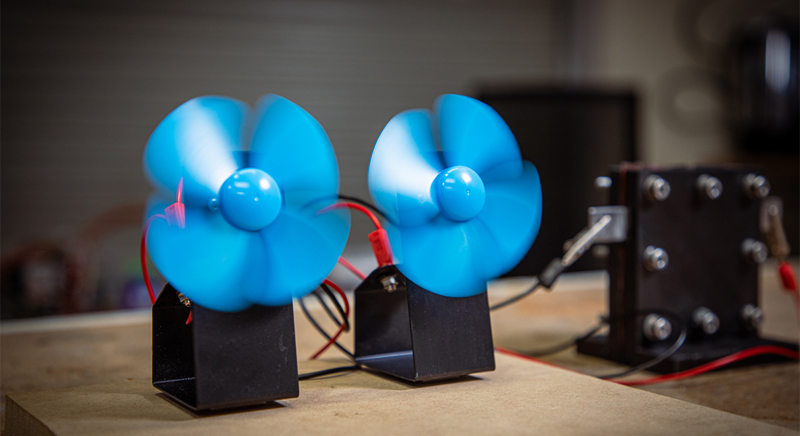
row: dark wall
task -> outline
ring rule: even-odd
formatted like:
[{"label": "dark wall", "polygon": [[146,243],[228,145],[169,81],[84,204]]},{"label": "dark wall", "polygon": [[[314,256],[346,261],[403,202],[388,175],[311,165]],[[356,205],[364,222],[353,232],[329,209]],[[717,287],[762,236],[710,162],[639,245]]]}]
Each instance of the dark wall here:
[{"label": "dark wall", "polygon": [[[263,93],[279,93],[304,107],[322,123],[332,140],[341,166],[342,191],[366,197],[366,173],[371,150],[385,123],[399,111],[415,107],[430,107],[436,95],[450,92],[472,94],[478,80],[551,79],[561,54],[558,11],[551,0],[474,2],[444,1],[401,2],[356,0],[336,1],[134,1],[3,1],[2,28],[2,248],[4,252],[26,241],[42,238],[71,239],[93,217],[115,204],[144,201],[150,190],[141,170],[142,153],[150,133],[167,113],[186,100],[199,95],[216,94],[232,96],[253,104]],[[357,219],[355,233],[369,228]]]}]

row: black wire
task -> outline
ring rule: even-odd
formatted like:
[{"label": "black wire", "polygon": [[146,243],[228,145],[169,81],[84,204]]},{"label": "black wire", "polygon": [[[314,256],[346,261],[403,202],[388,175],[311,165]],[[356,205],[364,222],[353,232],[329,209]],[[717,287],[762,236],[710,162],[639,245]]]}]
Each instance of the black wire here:
[{"label": "black wire", "polygon": [[[351,328],[350,323],[345,311],[333,292],[330,287],[323,283],[320,287],[328,296],[332,301],[335,306],[345,325],[345,332],[349,332]],[[331,312],[326,302],[318,296],[318,298],[323,307],[328,313],[337,325],[337,326],[341,326],[342,322],[337,319]]]},{"label": "black wire", "polygon": [[[603,379],[611,379],[623,377],[638,373],[648,369],[660,363],[675,354],[681,347],[684,344],[687,337],[687,327],[681,322],[681,330],[679,336],[671,346],[659,355],[652,359],[629,369],[621,372],[611,374],[595,376],[595,377]],[[680,320],[677,317],[676,320]]]},{"label": "black wire", "polygon": [[585,333],[565,343],[547,348],[530,352],[526,352],[523,354],[533,357],[541,357],[557,353],[577,345],[581,341],[589,338],[594,335],[604,327],[609,322],[604,318],[602,321],[590,329]]},{"label": "black wire", "polygon": [[317,377],[348,371],[353,371],[362,369],[360,365],[349,365],[347,366],[337,367],[299,375],[297,380],[301,381],[311,379]]},{"label": "black wire", "polygon": [[492,306],[490,306],[490,311],[494,311],[500,309],[516,302],[522,299],[535,292],[539,288],[541,284],[538,277],[534,277],[534,284],[528,289],[520,294],[519,294]]},{"label": "black wire", "polygon": [[577,343],[594,335],[612,321],[616,321],[635,316],[641,316],[645,314],[657,313],[670,318],[680,326],[680,334],[673,344],[663,352],[654,358],[621,372],[611,374],[594,376],[598,378],[607,379],[618,378],[635,374],[651,368],[656,365],[662,362],[676,353],[686,341],[688,333],[688,328],[677,315],[670,313],[666,313],[662,310],[640,310],[630,315],[611,319],[607,317],[603,317],[600,323],[590,329],[585,333],[565,343],[552,347],[531,352],[526,352],[523,354],[534,357],[539,357],[557,353],[577,345]]},{"label": "black wire", "polygon": [[346,195],[339,194],[338,199],[352,202],[357,203],[364,206],[368,208],[383,218],[388,221],[388,219],[385,214],[381,211],[374,205],[368,202],[357,197],[350,196]]},{"label": "black wire", "polygon": [[[320,334],[327,339],[330,340],[331,336],[322,328],[308,310],[302,298],[297,300],[298,301],[304,314],[309,321]],[[347,355],[351,360],[355,360],[353,353],[348,350],[336,341],[332,344],[335,346],[343,353]]]},{"label": "black wire", "polygon": [[316,297],[318,301],[325,311],[330,319],[335,323],[337,327],[340,327],[342,324],[341,320],[332,312],[330,308],[316,289],[312,294]]}]

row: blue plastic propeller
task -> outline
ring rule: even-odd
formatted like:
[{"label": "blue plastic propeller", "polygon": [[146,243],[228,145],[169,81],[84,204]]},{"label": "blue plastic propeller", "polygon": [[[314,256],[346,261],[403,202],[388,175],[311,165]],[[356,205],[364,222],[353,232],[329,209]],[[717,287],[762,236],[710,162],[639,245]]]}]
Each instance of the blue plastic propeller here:
[{"label": "blue plastic propeller", "polygon": [[370,163],[368,178],[371,196],[390,221],[387,231],[401,272],[414,282],[432,292],[449,297],[467,297],[485,291],[487,281],[503,274],[515,266],[528,251],[539,231],[542,206],[541,186],[537,170],[531,163],[522,161],[515,138],[502,118],[490,106],[471,98],[458,95],[443,95],[436,100],[435,111],[420,109],[404,111],[390,120],[377,140]]},{"label": "blue plastic propeller", "polygon": [[153,220],[149,231],[147,245],[154,263],[169,282],[192,301],[209,308],[227,312],[242,310],[254,304],[277,306],[288,304],[314,290],[334,268],[347,240],[350,223],[349,211],[341,209],[319,214],[321,209],[337,201],[339,185],[337,162],[330,141],[319,123],[301,107],[279,96],[269,95],[262,98],[253,112],[246,104],[230,98],[210,96],[195,98],[178,107],[163,120],[151,136],[144,154],[144,171],[159,192],[150,198],[146,217],[161,214],[175,201],[179,184],[183,181],[183,201],[185,205],[185,225],[181,227],[165,220]]}]

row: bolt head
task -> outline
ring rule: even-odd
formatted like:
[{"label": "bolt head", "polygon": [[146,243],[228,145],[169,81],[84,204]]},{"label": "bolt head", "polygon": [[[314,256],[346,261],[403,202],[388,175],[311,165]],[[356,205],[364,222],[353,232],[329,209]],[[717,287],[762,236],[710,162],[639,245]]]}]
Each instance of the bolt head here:
[{"label": "bolt head", "polygon": [[746,328],[752,330],[756,330],[760,328],[764,321],[763,310],[759,307],[750,304],[743,306],[741,313],[742,319],[745,324]]},{"label": "bolt head", "polygon": [[601,189],[607,189],[611,187],[612,185],[612,180],[610,177],[604,176],[600,176],[595,179],[594,183],[596,188]]},{"label": "bolt head", "polygon": [[391,293],[397,290],[397,285],[398,285],[396,277],[393,275],[387,275],[389,276],[381,277],[380,281],[384,288],[387,292]]},{"label": "bolt head", "polygon": [[672,332],[672,325],[667,319],[656,314],[650,314],[645,318],[643,328],[644,333],[647,338],[652,341],[663,341],[669,338]]},{"label": "bolt head", "polygon": [[705,197],[709,199],[714,200],[718,199],[721,195],[723,191],[723,186],[720,180],[715,177],[710,176],[706,174],[702,174],[698,179],[698,187],[700,191]]},{"label": "bolt head", "polygon": [[746,258],[756,264],[761,264],[767,259],[769,254],[767,246],[763,242],[750,238],[749,238],[742,242],[742,252]]},{"label": "bolt head", "polygon": [[746,175],[743,181],[743,187],[746,195],[751,198],[756,199],[761,199],[765,198],[769,195],[771,188],[769,181],[762,175],[757,175],[753,173]]},{"label": "bolt head", "polygon": [[650,175],[645,179],[644,190],[646,197],[650,200],[656,202],[664,201],[669,197],[671,190],[670,184],[664,179],[656,175]]},{"label": "bolt head", "polygon": [[700,327],[703,332],[707,335],[713,335],[719,330],[720,324],[718,316],[708,308],[703,307],[696,309],[693,315],[693,319],[695,326]]},{"label": "bolt head", "polygon": [[669,257],[666,251],[660,248],[652,246],[649,246],[645,249],[643,259],[645,268],[650,271],[660,271],[665,269],[669,263]]}]

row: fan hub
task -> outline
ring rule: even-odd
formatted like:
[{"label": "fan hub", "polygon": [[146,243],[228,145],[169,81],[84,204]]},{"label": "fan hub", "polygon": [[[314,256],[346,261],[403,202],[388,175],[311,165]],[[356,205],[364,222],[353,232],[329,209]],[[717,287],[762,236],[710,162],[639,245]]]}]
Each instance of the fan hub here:
[{"label": "fan hub", "polygon": [[467,221],[478,215],[483,209],[485,202],[485,187],[482,180],[478,174],[470,168],[462,166],[454,166],[441,171],[433,181],[432,192],[443,215],[449,219],[456,221]]},{"label": "fan hub", "polygon": [[282,203],[282,196],[279,188],[274,179],[261,169],[247,168],[236,172],[224,182],[219,193],[219,206],[224,217],[231,224],[244,230],[253,231],[258,231],[272,223],[277,217],[280,211]]}]

